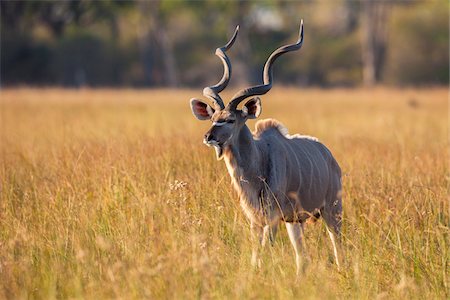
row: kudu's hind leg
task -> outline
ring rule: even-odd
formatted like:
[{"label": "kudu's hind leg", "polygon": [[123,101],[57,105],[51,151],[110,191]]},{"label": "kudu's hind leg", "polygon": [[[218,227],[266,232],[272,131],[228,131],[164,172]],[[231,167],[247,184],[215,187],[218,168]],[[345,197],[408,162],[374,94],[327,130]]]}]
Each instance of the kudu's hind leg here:
[{"label": "kudu's hind leg", "polygon": [[335,260],[338,269],[340,269],[340,264],[338,256],[338,250],[336,249],[340,248],[340,239],[333,230],[330,230],[327,225],[327,231],[330,237],[332,243]]},{"label": "kudu's hind leg", "polygon": [[297,276],[305,265],[303,259],[306,258],[306,253],[305,248],[302,242],[303,228],[303,224],[299,223],[288,223],[286,222],[285,224],[290,240],[295,251],[296,260],[297,274]]},{"label": "kudu's hind leg", "polygon": [[321,212],[322,216],[326,223],[327,227],[327,231],[330,237],[332,243],[335,260],[338,269],[340,268],[340,264],[338,256],[338,251],[341,247],[341,234],[342,212],[342,201],[340,196],[340,192],[339,192],[332,196],[334,197],[329,197],[327,202],[324,208]]}]

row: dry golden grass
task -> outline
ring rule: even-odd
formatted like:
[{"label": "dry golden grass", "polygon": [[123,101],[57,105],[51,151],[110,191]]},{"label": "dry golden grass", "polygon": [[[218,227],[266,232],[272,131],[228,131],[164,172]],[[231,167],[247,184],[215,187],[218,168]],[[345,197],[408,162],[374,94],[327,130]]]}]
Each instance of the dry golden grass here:
[{"label": "dry golden grass", "polygon": [[284,123],[290,131],[316,136],[330,148],[343,169],[344,196],[343,247],[345,251],[345,267],[339,272],[333,264],[331,246],[321,221],[306,227],[306,244],[312,260],[307,272],[296,280],[293,251],[283,229],[275,245],[265,250],[262,269],[254,271],[250,266],[250,248],[248,224],[241,211],[223,162],[216,162],[214,151],[202,145],[202,137],[210,123],[197,121],[191,114],[188,103],[190,97],[199,96],[199,91],[175,91],[16,89],[1,90],[1,134],[0,271],[0,298],[257,298],[339,298],[372,299],[409,298],[432,299],[449,297],[449,232],[447,124],[447,89],[300,90],[275,88],[270,95],[264,97],[262,118],[273,117]]}]

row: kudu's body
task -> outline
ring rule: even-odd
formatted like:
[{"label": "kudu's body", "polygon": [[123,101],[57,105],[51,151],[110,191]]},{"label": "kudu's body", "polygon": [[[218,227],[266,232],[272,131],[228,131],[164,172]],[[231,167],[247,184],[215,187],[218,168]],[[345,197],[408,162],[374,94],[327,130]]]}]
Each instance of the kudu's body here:
[{"label": "kudu's body", "polygon": [[204,95],[213,100],[214,108],[197,99],[191,99],[191,107],[195,116],[202,120],[210,119],[213,123],[212,128],[206,133],[204,143],[215,148],[218,159],[224,159],[235,189],[239,193],[240,203],[251,224],[252,237],[255,242],[251,263],[258,264],[258,242],[264,246],[268,237],[273,243],[280,221],[285,222],[288,233],[296,253],[297,272],[303,263],[301,254],[304,250],[301,241],[304,221],[311,217],[316,218],[322,215],[330,230],[328,231],[333,244],[336,262],[339,266],[335,239],[340,236],[342,206],[341,197],[341,171],[330,151],[315,138],[297,135],[290,136],[285,128],[276,120],[268,119],[257,122],[255,132],[251,132],[245,124],[247,119],[258,117],[261,111],[260,98],[252,98],[239,111],[236,106],[247,97],[264,94],[270,90],[272,82],[272,64],[280,54],[300,49],[303,41],[303,25],[302,23],[298,43],[278,48],[269,58],[264,69],[264,84],[246,89],[237,93],[226,108],[218,94],[228,83],[231,72],[231,65],[225,53],[233,44],[237,34],[238,28],[227,45],[216,50],[216,54],[221,58],[225,69],[223,78],[216,86],[204,88]]}]

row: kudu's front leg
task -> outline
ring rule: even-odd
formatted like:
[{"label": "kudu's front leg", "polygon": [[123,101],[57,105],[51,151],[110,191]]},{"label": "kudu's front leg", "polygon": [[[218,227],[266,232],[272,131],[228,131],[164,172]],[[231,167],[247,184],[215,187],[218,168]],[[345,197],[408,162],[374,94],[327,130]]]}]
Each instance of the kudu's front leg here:
[{"label": "kudu's front leg", "polygon": [[278,220],[276,223],[264,226],[263,236],[262,243],[262,247],[264,248],[267,242],[268,241],[269,241],[271,246],[273,246],[275,241],[275,239],[278,229]]},{"label": "kudu's front leg", "polygon": [[261,226],[254,223],[251,224],[252,246],[252,258],[251,262],[253,267],[261,267],[261,258],[260,260],[261,251],[269,241],[272,247],[278,230],[278,222],[269,225]]},{"label": "kudu's front leg", "polygon": [[263,235],[264,231],[263,227],[253,222],[251,222],[250,228],[251,232],[252,254],[251,263],[253,267],[260,267],[261,265],[261,261],[259,257],[259,253],[262,245],[263,239]]}]

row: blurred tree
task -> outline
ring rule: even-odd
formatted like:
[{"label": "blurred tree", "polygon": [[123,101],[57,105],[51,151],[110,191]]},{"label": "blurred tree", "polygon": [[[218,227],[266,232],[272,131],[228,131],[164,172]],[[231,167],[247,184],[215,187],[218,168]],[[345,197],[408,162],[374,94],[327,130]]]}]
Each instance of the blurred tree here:
[{"label": "blurred tree", "polygon": [[248,19],[252,3],[250,1],[242,0],[238,0],[231,5],[227,3],[228,11],[226,12],[233,16],[230,23],[227,27],[229,32],[234,32],[235,26],[239,25],[242,27],[239,34],[239,47],[235,47],[235,52],[237,52],[236,59],[233,64],[233,71],[234,69],[233,78],[234,82],[240,85],[248,85],[252,78],[251,68],[252,69],[251,61],[252,49],[249,40],[248,29],[250,23]]},{"label": "blurred tree", "polygon": [[391,29],[385,74],[386,82],[391,84],[410,85],[448,84],[449,78],[449,3],[444,1],[436,1],[431,3],[421,3],[414,5],[411,4],[398,7],[393,11]]},{"label": "blurred tree", "polygon": [[337,0],[330,2],[269,0],[229,1],[221,0],[189,1],[159,0],[154,1],[84,0],[60,1],[0,1],[1,29],[1,85],[30,84],[34,85],[93,86],[129,85],[136,86],[205,86],[216,82],[222,73],[222,66],[213,51],[223,44],[239,23],[241,27],[238,41],[229,53],[234,69],[231,84],[247,85],[260,82],[263,65],[271,51],[283,44],[295,41],[300,17],[305,20],[305,42],[300,53],[287,56],[275,64],[276,82],[285,84],[330,86],[384,83],[401,84],[448,84],[448,14],[449,4],[443,1],[407,2]]},{"label": "blurred tree", "polygon": [[345,0],[337,0],[332,3],[326,2],[296,3],[296,7],[283,3],[283,18],[285,25],[282,32],[291,32],[290,36],[285,37],[285,42],[290,42],[296,39],[297,32],[293,31],[292,24],[298,24],[300,15],[305,21],[305,41],[299,53],[287,56],[277,64],[280,74],[276,77],[283,82],[288,84],[329,86],[340,85],[351,86],[361,83],[361,60],[359,36],[359,3]]},{"label": "blurred tree", "polygon": [[362,51],[363,73],[363,84],[370,87],[380,81],[385,59],[387,36],[387,21],[389,8],[390,4],[385,1],[367,0],[363,2],[362,19],[363,17],[362,28],[363,32],[362,37]]},{"label": "blurred tree", "polygon": [[[151,85],[162,85],[174,87],[178,85],[176,65],[172,42],[168,35],[166,27],[167,22],[166,17],[167,12],[164,9],[162,1],[157,0],[153,1],[139,1],[138,6],[140,13],[140,29],[139,42],[142,61],[145,69],[145,73]],[[169,9],[168,13],[173,13]]]},{"label": "blurred tree", "polygon": [[[120,60],[104,61],[115,56],[114,52],[118,52],[113,38],[117,35],[116,17],[123,8],[129,7],[129,3],[111,0],[103,1],[75,1],[71,0],[58,2],[46,1],[37,2],[29,1],[1,1],[1,35],[2,46],[1,65],[2,83],[61,84],[71,86],[112,84],[116,84],[120,82],[119,68]],[[84,32],[85,28],[101,23],[106,20],[110,28],[109,41],[104,35],[101,39],[94,34]],[[39,28],[46,28],[50,34],[50,38],[44,41],[40,40],[35,35]],[[97,60],[90,62],[92,58],[98,56]],[[97,55],[92,52],[101,52]]]}]

